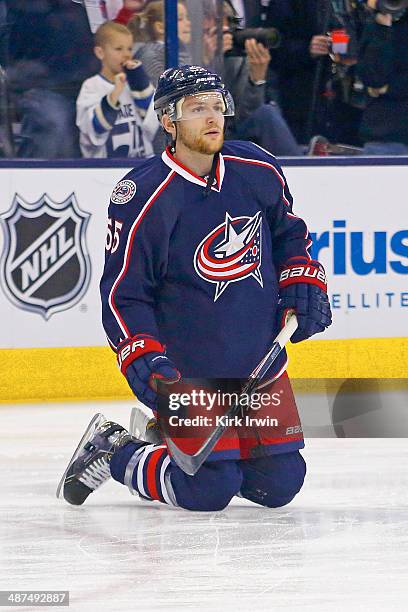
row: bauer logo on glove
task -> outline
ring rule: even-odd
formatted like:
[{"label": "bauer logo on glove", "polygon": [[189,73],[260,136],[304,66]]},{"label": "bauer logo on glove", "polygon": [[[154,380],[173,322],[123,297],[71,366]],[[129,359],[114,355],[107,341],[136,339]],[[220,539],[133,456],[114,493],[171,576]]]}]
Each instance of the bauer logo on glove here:
[{"label": "bauer logo on glove", "polygon": [[151,352],[165,352],[165,347],[152,337],[146,336],[142,337],[136,336],[122,344],[117,354],[117,359],[118,365],[124,375],[128,365],[135,359],[142,356],[143,354]]},{"label": "bauer logo on glove", "polygon": [[117,356],[118,364],[128,383],[134,394],[140,401],[153,410],[157,409],[157,399],[156,384],[157,380],[161,380],[166,383],[170,384],[180,379],[180,374],[173,362],[165,355],[165,346],[152,336],[148,334],[139,334],[128,339],[121,344],[118,349]]},{"label": "bauer logo on glove", "polygon": [[325,272],[320,263],[318,268],[313,260],[310,265],[293,265],[286,268],[281,272],[279,280],[279,286],[282,287],[286,286],[295,282],[307,282],[317,284],[322,283],[325,290],[327,287],[327,282]]},{"label": "bauer logo on glove", "polygon": [[297,257],[289,260],[282,270],[279,279],[278,321],[280,326],[284,325],[288,311],[295,310],[298,320],[298,328],[291,340],[294,344],[306,339],[317,333],[323,332],[332,322],[331,310],[327,294],[327,281],[323,266],[317,260],[309,260],[305,257]]}]

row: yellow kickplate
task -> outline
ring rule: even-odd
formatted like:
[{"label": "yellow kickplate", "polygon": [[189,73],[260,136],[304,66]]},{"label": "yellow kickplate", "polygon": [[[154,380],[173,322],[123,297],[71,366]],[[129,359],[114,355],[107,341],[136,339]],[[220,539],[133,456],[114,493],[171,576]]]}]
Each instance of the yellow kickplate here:
[{"label": "yellow kickplate", "polygon": [[[129,399],[133,396],[124,378],[117,368],[114,353],[107,347],[71,347],[67,348],[37,349],[0,349],[0,402],[51,401],[114,399]],[[330,379],[382,379],[386,385],[394,384],[389,379],[408,379],[408,338],[350,339],[348,340],[314,340],[288,346],[289,372],[295,388],[306,391],[327,391]]]}]

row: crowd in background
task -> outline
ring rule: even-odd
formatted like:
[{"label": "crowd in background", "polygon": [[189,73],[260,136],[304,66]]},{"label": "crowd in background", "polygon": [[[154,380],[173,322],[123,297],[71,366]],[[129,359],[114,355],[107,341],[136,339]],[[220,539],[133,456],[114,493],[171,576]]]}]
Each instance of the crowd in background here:
[{"label": "crowd in background", "polygon": [[[279,156],[351,154],[406,155],[408,151],[408,13],[402,0],[398,15],[378,10],[377,0],[352,3],[327,0],[204,0],[200,2],[201,36],[201,64],[213,70],[219,70],[236,103],[236,116],[227,123],[226,138],[251,140]],[[35,0],[0,0],[0,156],[45,159],[87,157],[148,157],[162,150],[166,140],[153,111],[154,88],[165,65],[165,27],[163,0]],[[193,62],[192,23],[197,0],[178,0],[179,65]],[[263,28],[253,33],[248,28]]]}]

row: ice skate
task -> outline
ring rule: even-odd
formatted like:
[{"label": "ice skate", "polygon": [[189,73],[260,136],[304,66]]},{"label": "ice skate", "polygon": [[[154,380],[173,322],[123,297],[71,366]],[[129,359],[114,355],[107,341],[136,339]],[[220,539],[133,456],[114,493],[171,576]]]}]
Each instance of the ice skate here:
[{"label": "ice skate", "polygon": [[163,444],[163,437],[160,428],[152,410],[139,402],[137,406],[133,407],[131,412],[129,428],[129,433],[138,439],[154,444]]},{"label": "ice skate", "polygon": [[128,432],[121,425],[107,420],[105,416],[99,413],[93,417],[77,447],[62,477],[57,489],[57,497],[63,498],[72,505],[81,505],[91,493],[102,485],[111,477],[109,464],[114,451],[132,439]]}]

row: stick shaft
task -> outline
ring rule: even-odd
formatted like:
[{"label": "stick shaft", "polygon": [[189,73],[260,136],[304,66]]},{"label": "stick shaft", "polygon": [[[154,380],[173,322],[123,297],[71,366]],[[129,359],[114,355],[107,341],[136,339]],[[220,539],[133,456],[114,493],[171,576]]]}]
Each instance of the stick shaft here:
[{"label": "stick shaft", "polygon": [[[259,382],[266,374],[284,347],[298,327],[298,323],[295,314],[290,314],[284,327],[276,337],[270,349],[255,368],[251,374],[237,402],[229,408],[225,415],[227,423],[231,417],[232,418],[238,414],[242,407],[240,401],[243,395],[247,396],[252,394],[255,390]],[[191,476],[195,474],[211,453],[227,427],[227,425],[219,424],[213,431],[208,438],[194,455],[190,455],[181,451],[171,439],[167,438],[167,442],[168,448],[176,464],[186,473]]]}]

